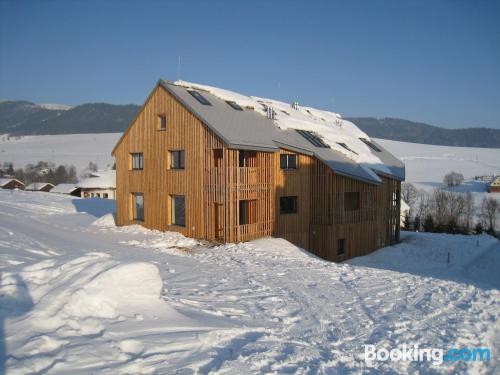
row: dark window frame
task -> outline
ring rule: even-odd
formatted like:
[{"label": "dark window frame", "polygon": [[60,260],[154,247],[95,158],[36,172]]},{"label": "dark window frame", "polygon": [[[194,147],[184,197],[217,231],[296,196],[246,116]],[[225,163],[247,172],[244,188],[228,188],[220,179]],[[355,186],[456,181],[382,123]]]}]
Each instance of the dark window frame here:
[{"label": "dark window frame", "polygon": [[348,145],[342,142],[338,142],[336,143],[345,149],[357,155],[359,155],[356,151],[352,150]]},{"label": "dark window frame", "polygon": [[281,196],[279,199],[279,209],[280,215],[295,214],[298,212],[298,197],[296,196]]},{"label": "dark window frame", "polygon": [[257,162],[257,154],[255,151],[245,150],[239,150],[238,159],[238,165],[240,168],[245,167],[251,167],[247,164],[253,164],[249,162],[251,161],[249,160],[253,159],[255,166]]},{"label": "dark window frame", "polygon": [[170,159],[170,169],[173,170],[184,170],[185,168],[185,150],[171,150],[169,151]]},{"label": "dark window frame", "polygon": [[355,211],[360,210],[360,192],[345,192],[344,195],[344,211]]},{"label": "dark window frame", "polygon": [[[256,207],[257,201],[254,199],[239,200],[239,214],[238,223],[240,226],[243,225],[255,224],[257,222],[256,211]],[[250,212],[251,205],[254,206],[252,212]]]},{"label": "dark window frame", "polygon": [[144,169],[144,154],[141,152],[130,153],[131,157],[131,170],[135,170],[135,171]]},{"label": "dark window frame", "polygon": [[163,113],[158,115],[159,123],[158,130],[162,131],[166,131],[167,129],[168,123],[168,119],[167,114]]},{"label": "dark window frame", "polygon": [[[132,194],[133,199],[132,200],[132,219],[135,221],[144,221],[145,214],[144,193],[134,192]],[[142,208],[138,210],[138,204],[137,199],[138,197],[142,197]]]},{"label": "dark window frame", "polygon": [[[182,227],[186,227],[186,202],[185,195],[173,194],[175,195],[171,195],[171,224],[177,226]],[[182,208],[178,205],[182,199]],[[180,216],[176,216],[179,212]]]},{"label": "dark window frame", "polygon": [[[280,154],[280,169],[283,170],[297,170],[298,168],[298,159],[297,154]],[[294,160],[294,162],[290,162],[290,160]]]},{"label": "dark window frame", "polygon": [[344,238],[341,238],[337,240],[337,256],[344,256],[346,253],[345,242],[346,242]]},{"label": "dark window frame", "polygon": [[212,105],[199,91],[193,90],[187,90],[189,94],[195,98],[199,103],[203,105],[212,106]]}]

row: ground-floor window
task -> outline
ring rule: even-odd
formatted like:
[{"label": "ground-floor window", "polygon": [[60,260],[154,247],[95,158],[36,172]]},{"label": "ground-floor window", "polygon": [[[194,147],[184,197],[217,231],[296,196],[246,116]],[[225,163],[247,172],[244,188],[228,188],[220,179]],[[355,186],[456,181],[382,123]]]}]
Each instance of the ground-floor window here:
[{"label": "ground-floor window", "polygon": [[106,199],[108,198],[108,193],[103,193],[103,198],[107,198]]},{"label": "ground-floor window", "polygon": [[288,214],[297,213],[297,196],[283,196],[285,197],[280,197],[280,214]]},{"label": "ground-floor window", "polygon": [[240,200],[239,203],[239,225],[245,225],[254,223],[257,221],[256,208],[256,200]]},{"label": "ground-floor window", "polygon": [[344,210],[346,211],[350,211],[359,210],[360,208],[360,193],[358,192],[346,192],[344,195]]},{"label": "ground-floor window", "polygon": [[142,193],[132,193],[133,203],[133,220],[142,221],[144,221],[144,194]]},{"label": "ground-floor window", "polygon": [[173,225],[182,226],[186,226],[185,207],[185,196],[181,195],[172,195],[171,200],[171,221]]},{"label": "ground-floor window", "polygon": [[339,256],[345,255],[345,239],[338,239],[337,254]]}]

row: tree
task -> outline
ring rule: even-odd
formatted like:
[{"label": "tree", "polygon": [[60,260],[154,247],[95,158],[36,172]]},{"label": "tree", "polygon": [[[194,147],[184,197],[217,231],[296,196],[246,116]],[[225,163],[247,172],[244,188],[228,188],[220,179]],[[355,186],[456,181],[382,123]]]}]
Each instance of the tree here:
[{"label": "tree", "polygon": [[434,220],[431,214],[428,214],[425,219],[423,224],[423,228],[425,232],[433,232],[435,228]]},{"label": "tree", "polygon": [[404,230],[408,231],[411,230],[411,225],[412,225],[411,221],[411,217],[408,211],[405,213],[404,222]]},{"label": "tree", "polygon": [[452,171],[444,176],[443,182],[449,187],[457,186],[463,183],[464,179],[464,176],[460,173],[459,173]]},{"label": "tree", "polygon": [[486,228],[487,232],[491,234],[495,234],[496,222],[496,217],[498,214],[500,209],[498,201],[494,198],[490,197],[486,197],[482,200],[480,216],[483,227]]},{"label": "tree", "polygon": [[482,234],[483,232],[483,227],[481,223],[479,222],[478,222],[475,227],[475,231],[474,229],[475,234]]},{"label": "tree", "polygon": [[421,220],[419,215],[416,215],[414,221],[414,230],[416,231],[420,231],[421,229]]},{"label": "tree", "polygon": [[413,184],[409,183],[403,182],[401,188],[401,197],[405,203],[406,202],[411,208],[415,202],[417,198],[417,190]]}]

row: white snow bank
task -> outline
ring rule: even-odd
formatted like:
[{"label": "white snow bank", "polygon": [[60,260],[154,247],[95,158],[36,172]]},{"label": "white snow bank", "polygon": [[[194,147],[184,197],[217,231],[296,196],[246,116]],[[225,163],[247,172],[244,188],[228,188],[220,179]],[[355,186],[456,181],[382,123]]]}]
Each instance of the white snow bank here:
[{"label": "white snow bank", "polygon": [[143,313],[159,302],[162,285],[162,280],[157,267],[149,263],[132,263],[114,267],[101,273],[88,284],[74,293],[65,308],[70,315],[81,317],[93,317],[113,319],[119,316],[133,316],[138,313]]},{"label": "white snow bank", "polygon": [[116,226],[115,219],[114,215],[111,213],[109,213],[99,218],[92,223],[92,225],[102,227],[114,227]]}]

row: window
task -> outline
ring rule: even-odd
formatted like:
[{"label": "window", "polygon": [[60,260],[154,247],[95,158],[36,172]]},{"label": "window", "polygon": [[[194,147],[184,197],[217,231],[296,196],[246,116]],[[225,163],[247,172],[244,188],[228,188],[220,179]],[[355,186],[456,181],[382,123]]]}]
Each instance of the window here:
[{"label": "window", "polygon": [[226,103],[234,109],[239,111],[243,111],[243,109],[240,105],[233,101],[226,101]]},{"label": "window", "polygon": [[359,155],[358,153],[353,150],[344,143],[338,142],[337,144],[341,146],[345,149],[357,155]]},{"label": "window", "polygon": [[295,154],[281,154],[280,157],[280,168],[286,170],[293,170],[297,169],[297,155]]},{"label": "window", "polygon": [[288,214],[297,213],[297,196],[283,196],[285,197],[280,197],[280,214]]},{"label": "window", "polygon": [[240,150],[239,153],[239,167],[255,167],[256,165],[256,153],[257,152]]},{"label": "window", "polygon": [[96,197],[99,198],[100,198],[100,193],[96,193]]},{"label": "window", "polygon": [[158,116],[159,120],[159,130],[166,130],[167,128],[167,116],[166,114],[162,114]]},{"label": "window", "polygon": [[345,239],[338,239],[337,251],[337,255],[340,256],[345,255]]},{"label": "window", "polygon": [[170,151],[170,168],[173,169],[184,169],[185,165],[184,154],[184,150],[178,150],[174,151]]},{"label": "window", "polygon": [[191,90],[187,90],[197,101],[203,105],[207,105],[211,106],[211,104],[202,94],[197,91]]},{"label": "window", "polygon": [[108,193],[103,193],[103,198],[107,198],[106,199],[109,197]]},{"label": "window", "polygon": [[306,139],[312,144],[317,147],[324,148],[330,148],[330,146],[323,141],[317,134],[311,131],[301,130],[296,129],[296,132],[303,136]]},{"label": "window", "polygon": [[142,221],[144,221],[144,197],[143,193],[132,193],[133,197],[133,220]]},{"label": "window", "polygon": [[185,217],[185,197],[182,195],[173,195],[172,197],[171,208],[171,221],[173,225],[185,227],[186,226]]},{"label": "window", "polygon": [[350,211],[359,210],[360,208],[360,193],[358,192],[346,192],[344,195],[344,210],[346,211]]},{"label": "window", "polygon": [[359,139],[372,149],[377,152],[382,152],[382,150],[373,143],[367,139],[365,138],[359,138]]},{"label": "window", "polygon": [[239,203],[239,225],[244,225],[251,224],[256,222],[256,200],[240,200]]},{"label": "window", "polygon": [[131,154],[132,162],[132,170],[143,170],[143,153],[133,153]]}]

